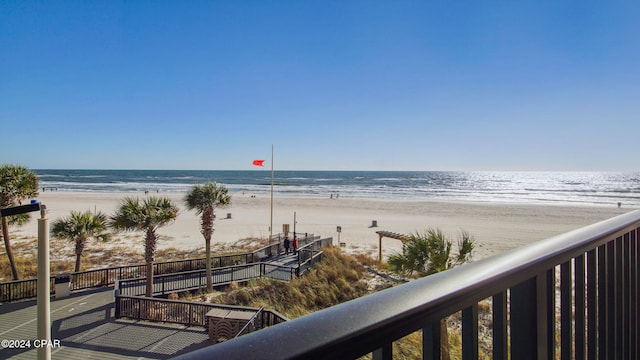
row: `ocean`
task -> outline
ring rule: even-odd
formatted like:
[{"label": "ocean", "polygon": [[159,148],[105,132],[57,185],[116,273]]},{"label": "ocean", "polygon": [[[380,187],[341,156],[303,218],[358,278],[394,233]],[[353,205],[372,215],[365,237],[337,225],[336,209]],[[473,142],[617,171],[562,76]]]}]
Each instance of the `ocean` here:
[{"label": "ocean", "polygon": [[[616,206],[619,201],[623,206],[640,207],[640,173],[608,172],[489,172],[411,171],[275,171],[274,182],[274,195],[293,196],[368,198],[416,200],[556,204]],[[258,169],[245,171],[198,170],[33,170],[39,175],[41,187],[46,190],[93,192],[186,192],[192,185],[212,181],[224,184],[232,193],[267,194],[271,191],[271,171]]]}]

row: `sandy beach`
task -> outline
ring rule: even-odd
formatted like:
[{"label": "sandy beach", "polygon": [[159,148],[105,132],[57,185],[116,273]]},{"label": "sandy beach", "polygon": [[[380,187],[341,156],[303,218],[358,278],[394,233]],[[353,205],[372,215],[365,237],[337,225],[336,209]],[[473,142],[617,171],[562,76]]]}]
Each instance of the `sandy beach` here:
[{"label": "sandy beach", "polygon": [[[529,243],[540,240],[594,223],[633,210],[629,208],[618,208],[614,206],[569,206],[484,203],[379,200],[375,199],[335,198],[275,197],[273,212],[274,234],[282,230],[282,224],[289,224],[293,230],[294,212],[297,220],[296,231],[335,238],[333,243],[344,242],[348,251],[369,253],[377,256],[378,236],[375,232],[381,230],[409,234],[429,228],[441,228],[452,240],[456,240],[461,230],[465,230],[475,237],[477,243],[474,259],[481,259]],[[199,220],[194,211],[187,211],[182,200],[184,193],[156,194],[132,193],[47,191],[40,194],[38,200],[47,206],[47,217],[52,220],[68,215],[70,211],[96,210],[111,215],[125,196],[169,196],[181,209],[176,221],[158,231],[162,238],[157,248],[195,249],[204,247],[204,241],[199,228]],[[240,239],[252,237],[267,237],[269,233],[270,211],[270,199],[268,195],[253,197],[248,194],[232,194],[232,206],[218,210],[213,241],[232,244]],[[140,234],[125,233],[117,236],[127,244],[142,251],[143,245]],[[37,236],[36,214],[29,223],[14,232],[15,236]],[[384,238],[383,253],[387,255],[402,250],[400,241]],[[373,221],[377,222],[378,227],[371,227]],[[341,226],[342,231],[338,235],[337,226]]]}]

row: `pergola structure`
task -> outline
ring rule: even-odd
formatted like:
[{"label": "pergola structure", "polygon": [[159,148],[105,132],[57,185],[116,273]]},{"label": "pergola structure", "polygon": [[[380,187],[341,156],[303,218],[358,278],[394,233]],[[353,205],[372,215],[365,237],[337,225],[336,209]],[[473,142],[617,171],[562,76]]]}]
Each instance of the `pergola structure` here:
[{"label": "pergola structure", "polygon": [[379,236],[379,262],[382,262],[382,241],[383,237],[386,237],[396,239],[402,241],[403,243],[410,238],[410,236],[405,234],[396,233],[388,231],[376,231],[376,232]]}]

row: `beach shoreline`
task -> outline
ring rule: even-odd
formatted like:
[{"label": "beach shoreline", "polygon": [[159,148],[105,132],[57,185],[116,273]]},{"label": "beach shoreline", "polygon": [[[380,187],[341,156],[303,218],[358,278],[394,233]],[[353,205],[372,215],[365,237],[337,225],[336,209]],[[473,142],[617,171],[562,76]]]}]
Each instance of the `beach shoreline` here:
[{"label": "beach shoreline", "polygon": [[[295,226],[297,232],[333,237],[335,246],[342,241],[348,251],[366,253],[377,257],[378,237],[376,231],[382,230],[407,234],[438,227],[455,242],[461,230],[469,232],[477,241],[474,259],[479,259],[560,234],[616,216],[635,209],[625,207],[585,205],[527,204],[495,202],[480,202],[377,199],[373,198],[277,196],[273,203],[273,234],[282,232],[282,224],[288,224],[293,232],[294,213],[297,222]],[[128,196],[143,198],[147,196],[167,196],[177,204],[180,210],[176,221],[158,230],[161,237],[157,248],[173,248],[190,250],[204,247],[204,241],[200,231],[199,219],[195,213],[186,209],[183,202],[184,193],[170,193],[96,192],[46,191],[38,195],[38,200],[47,206],[47,216],[51,221],[64,216],[68,216],[70,211],[101,211],[109,215],[113,213],[122,199]],[[270,196],[247,194],[232,194],[232,206],[225,208],[217,209],[213,242],[231,244],[241,239],[253,237],[266,238],[269,234],[270,212]],[[32,215],[31,221],[22,227],[13,230],[14,237],[37,237],[36,215]],[[383,256],[401,251],[401,241],[385,238],[383,242]],[[134,233],[119,234],[131,248],[142,250],[144,242]],[[377,227],[371,227],[375,220]],[[339,225],[342,232],[336,232]]]}]

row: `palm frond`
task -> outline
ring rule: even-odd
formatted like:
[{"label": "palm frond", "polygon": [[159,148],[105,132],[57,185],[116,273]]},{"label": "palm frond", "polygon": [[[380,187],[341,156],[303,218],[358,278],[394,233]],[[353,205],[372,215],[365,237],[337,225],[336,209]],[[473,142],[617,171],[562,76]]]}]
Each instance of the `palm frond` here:
[{"label": "palm frond", "polygon": [[219,185],[214,182],[209,182],[204,184],[194,185],[184,197],[184,202],[189,210],[196,210],[196,213],[199,215],[211,208],[222,208],[230,205],[231,201],[231,197],[228,192],[228,189],[223,185]]},{"label": "palm frond", "polygon": [[388,263],[393,271],[403,274],[409,274],[417,273],[421,275],[428,275],[440,272],[461,264],[469,260],[474,247],[473,238],[464,231],[458,244],[458,254],[452,253],[452,243],[440,229],[434,229],[430,228],[423,232],[417,232],[411,235],[403,244],[402,254],[394,254],[389,257]]},{"label": "palm frond", "polygon": [[4,165],[0,167],[0,207],[5,207],[17,204],[21,204],[22,201],[26,199],[32,198],[38,195],[39,185],[39,180],[37,175],[32,171],[24,166],[14,165]]}]

